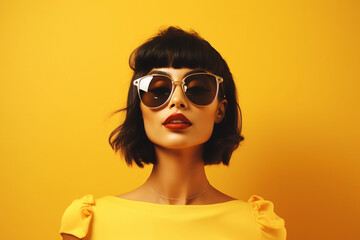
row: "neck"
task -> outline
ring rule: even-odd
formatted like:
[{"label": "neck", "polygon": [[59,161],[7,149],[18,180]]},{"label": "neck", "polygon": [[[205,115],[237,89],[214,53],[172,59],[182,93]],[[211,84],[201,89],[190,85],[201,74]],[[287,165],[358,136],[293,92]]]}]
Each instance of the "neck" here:
[{"label": "neck", "polygon": [[[200,146],[187,149],[165,149],[155,145],[155,150],[158,163],[154,165],[150,176],[147,181],[150,187],[152,187],[158,194],[154,193],[160,202],[171,204],[178,204],[185,205],[190,203],[194,199],[187,199],[198,194],[207,187],[208,181],[205,173],[204,164],[202,158],[202,147]],[[172,199],[167,199],[160,196],[160,194],[169,198],[176,198],[176,200]]]}]

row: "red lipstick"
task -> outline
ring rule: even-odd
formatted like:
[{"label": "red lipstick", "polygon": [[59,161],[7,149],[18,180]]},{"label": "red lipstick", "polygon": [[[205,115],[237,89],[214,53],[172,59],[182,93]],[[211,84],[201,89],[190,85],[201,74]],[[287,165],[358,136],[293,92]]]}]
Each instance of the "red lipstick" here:
[{"label": "red lipstick", "polygon": [[186,118],[183,114],[179,113],[175,113],[171,115],[163,122],[163,124],[164,126],[170,129],[184,129],[189,127],[192,125],[191,121]]}]

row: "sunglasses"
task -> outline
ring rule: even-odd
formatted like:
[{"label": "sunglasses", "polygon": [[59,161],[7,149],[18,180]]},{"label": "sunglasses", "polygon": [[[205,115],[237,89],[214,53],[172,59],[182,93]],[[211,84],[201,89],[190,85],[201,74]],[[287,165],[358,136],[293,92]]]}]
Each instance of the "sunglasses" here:
[{"label": "sunglasses", "polygon": [[197,106],[205,106],[211,104],[217,97],[219,89],[219,84],[223,82],[223,78],[210,73],[193,73],[184,77],[182,81],[174,81],[168,75],[156,74],[152,74],[144,76],[133,81],[133,83],[137,88],[139,97],[143,104],[150,108],[159,108],[168,102],[172,95],[173,94],[176,82],[181,82],[182,91],[188,100]]}]

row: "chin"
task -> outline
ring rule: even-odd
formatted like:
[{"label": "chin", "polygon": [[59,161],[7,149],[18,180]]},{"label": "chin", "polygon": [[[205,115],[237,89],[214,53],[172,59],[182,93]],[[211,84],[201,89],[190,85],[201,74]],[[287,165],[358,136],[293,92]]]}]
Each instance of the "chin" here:
[{"label": "chin", "polygon": [[179,141],[169,140],[167,141],[162,141],[160,142],[152,141],[154,144],[155,145],[162,148],[167,149],[177,150],[186,149],[197,147],[201,147],[207,140],[196,142],[182,141],[184,140]]}]

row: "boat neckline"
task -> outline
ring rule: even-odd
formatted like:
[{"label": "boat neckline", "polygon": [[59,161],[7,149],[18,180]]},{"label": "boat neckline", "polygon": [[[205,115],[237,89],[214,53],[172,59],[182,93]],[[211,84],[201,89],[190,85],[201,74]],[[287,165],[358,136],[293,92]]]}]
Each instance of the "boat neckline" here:
[{"label": "boat neckline", "polygon": [[239,199],[235,199],[224,202],[208,204],[201,204],[185,205],[165,204],[156,203],[143,201],[133,200],[123,198],[115,196],[106,196],[103,198],[109,198],[121,201],[126,202],[129,204],[138,205],[157,206],[162,207],[175,207],[179,208],[184,207],[189,207],[191,208],[198,207],[202,208],[207,207],[214,207],[219,206],[230,205],[236,203],[245,203],[245,201]]}]

